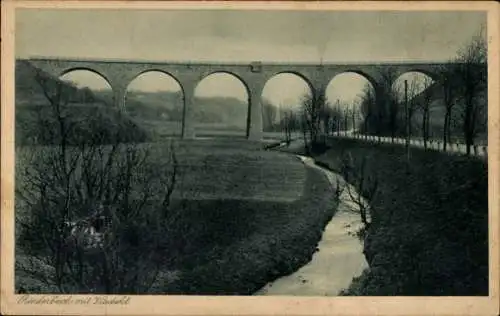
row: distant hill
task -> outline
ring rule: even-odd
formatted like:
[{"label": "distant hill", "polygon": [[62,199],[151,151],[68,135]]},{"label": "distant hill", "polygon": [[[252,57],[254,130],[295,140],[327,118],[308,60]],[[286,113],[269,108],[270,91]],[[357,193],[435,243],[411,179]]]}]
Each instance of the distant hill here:
[{"label": "distant hill", "polygon": [[203,123],[224,123],[232,126],[244,128],[247,123],[248,105],[240,100],[235,98],[221,97],[212,97],[210,98],[197,98],[195,101],[195,105],[194,114],[196,122]]},{"label": "distant hill", "polygon": [[[141,92],[129,91],[126,96],[126,101],[125,106],[128,114],[138,120],[157,120],[159,119],[168,121],[181,122],[183,113],[183,98],[181,92],[170,92],[166,91],[156,92]],[[229,126],[235,126],[243,128],[246,126],[248,110],[247,103],[236,98],[228,97],[199,97],[195,99],[193,113],[195,123],[212,123],[225,124]],[[111,97],[110,92],[104,91],[99,91],[94,94],[100,99],[106,100]]]},{"label": "distant hill", "polygon": [[[81,142],[87,142],[96,135],[102,135],[101,142],[109,142],[117,138],[121,141],[145,141],[149,135],[129,117],[123,115],[115,109],[105,100],[101,100],[88,88],[81,89],[41,71],[26,61],[17,60],[15,70],[15,102],[16,109],[15,113],[16,145],[53,144],[58,141],[58,124],[49,101],[43,91],[53,91],[59,85],[68,102],[63,108],[63,113],[68,123],[69,142],[74,144]],[[37,73],[43,80],[36,80]],[[43,82],[43,88],[39,82]]]}]

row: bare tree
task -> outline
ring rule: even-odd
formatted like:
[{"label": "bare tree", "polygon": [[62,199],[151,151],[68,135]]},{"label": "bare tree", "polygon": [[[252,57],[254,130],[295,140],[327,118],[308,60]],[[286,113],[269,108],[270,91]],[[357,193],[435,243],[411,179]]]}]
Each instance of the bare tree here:
[{"label": "bare tree", "polygon": [[378,181],[376,176],[372,174],[368,174],[367,165],[368,158],[365,155],[358,164],[349,152],[348,152],[342,156],[340,164],[340,172],[345,182],[343,186],[337,178],[337,188],[341,187],[339,196],[345,191],[347,194],[348,200],[354,204],[347,203],[349,211],[359,214],[363,225],[362,233],[369,229],[371,224],[371,220],[370,211],[373,211],[369,203],[376,197],[378,190]]},{"label": "bare tree", "polygon": [[462,128],[466,146],[467,155],[469,155],[478,131],[478,120],[487,103],[480,99],[482,95],[486,99],[487,75],[487,45],[483,28],[479,33],[473,37],[471,41],[458,52],[456,72],[457,79],[459,80],[461,89],[459,90],[463,105],[462,114],[463,124]]},{"label": "bare tree", "polygon": [[333,109],[333,116],[334,128],[337,135],[338,137],[340,134],[341,125],[342,119],[342,112],[340,102],[338,99]]},{"label": "bare tree", "polygon": [[262,107],[263,118],[264,124],[264,128],[267,129],[272,130],[276,119],[276,115],[278,111],[277,107],[272,104],[267,100],[263,100]]},{"label": "bare tree", "polygon": [[282,124],[282,129],[284,133],[285,138],[285,142],[289,145],[292,139],[292,131],[295,131],[297,128],[297,121],[296,114],[292,111],[294,110],[288,110],[283,112],[283,116],[281,124]]},{"label": "bare tree", "polygon": [[382,67],[380,70],[380,76],[379,89],[377,97],[377,133],[380,137],[386,130],[390,130],[391,139],[393,140],[398,132],[399,106],[397,99],[396,91],[394,89],[394,83],[397,78],[397,73],[395,69],[391,67]]},{"label": "bare tree", "polygon": [[420,86],[422,91],[420,95],[420,99],[418,103],[420,108],[422,112],[422,135],[424,143],[424,148],[427,149],[427,144],[429,140],[430,111],[430,106],[432,101],[433,93],[432,87],[433,83],[432,79],[426,76]]},{"label": "bare tree", "polygon": [[333,110],[329,104],[326,104],[325,108],[323,110],[322,118],[323,126],[323,130],[326,135],[328,135],[329,134],[331,130],[331,126],[333,117]]},{"label": "bare tree", "polygon": [[[401,121],[405,122],[405,127],[407,127],[407,133],[409,133],[408,137],[410,138],[413,133],[413,121],[416,110],[419,108],[421,100],[419,93],[421,91],[421,87],[420,83],[416,80],[411,80],[408,84],[406,93],[404,89],[404,85],[395,85],[394,92],[397,97],[397,103],[402,104],[407,101],[407,113],[402,113],[406,117]],[[405,101],[405,96],[407,98]]]},{"label": "bare tree", "polygon": [[358,132],[356,130],[357,126],[357,120],[358,112],[356,108],[356,103],[353,102],[352,104],[351,115],[351,121],[353,134]]},{"label": "bare tree", "polygon": [[363,118],[363,132],[366,138],[370,132],[370,128],[371,128],[370,124],[373,120],[374,115],[375,111],[374,109],[376,105],[375,95],[374,94],[371,87],[367,82],[363,89],[362,95],[360,96],[361,100],[361,110]]},{"label": "bare tree", "polygon": [[54,146],[35,149],[20,176],[23,181],[16,181],[16,197],[25,210],[17,220],[20,230],[18,245],[24,256],[24,260],[16,260],[16,268],[61,293],[98,293],[102,294],[123,293],[146,293],[157,280],[162,268],[168,260],[169,226],[172,210],[170,201],[178,176],[177,159],[172,145],[162,165],[162,175],[158,175],[158,166],[151,163],[149,149],[133,144],[120,142],[120,135],[114,135],[114,143],[102,146],[104,134],[97,133],[74,144],[69,143],[69,136],[73,126],[67,119],[69,95],[65,94],[65,84],[39,74],[36,78],[49,102],[51,110],[58,127],[50,132],[56,142]]},{"label": "bare tree", "polygon": [[457,97],[458,88],[455,81],[456,66],[454,62],[452,61],[439,68],[438,73],[438,78],[442,88],[443,98],[443,102],[445,109],[445,114],[443,124],[443,133],[442,137],[443,143],[443,151],[446,151],[448,143],[452,144],[451,143],[451,125],[453,114],[453,109],[456,103]]},{"label": "bare tree", "polygon": [[310,94],[304,96],[302,102],[302,117],[309,137],[309,141],[312,149],[314,149],[320,142],[321,126],[323,119],[324,110],[328,107],[325,93],[325,89],[320,89],[314,93]]},{"label": "bare tree", "polygon": [[302,133],[303,141],[304,145],[304,149],[306,153],[306,154],[310,154],[311,152],[310,144],[308,140],[308,125],[304,117],[305,116],[303,112],[301,113],[300,122],[300,129]]},{"label": "bare tree", "polygon": [[341,125],[343,120],[342,117],[340,102],[339,100],[334,104],[326,103],[326,106],[324,110],[324,121],[325,126],[324,128],[328,130],[330,134],[334,135],[333,134],[337,133],[337,137],[339,134]]},{"label": "bare tree", "polygon": [[344,104],[342,113],[343,123],[344,135],[347,136],[347,134],[349,127],[349,121],[351,116],[350,111],[350,107],[346,104]]}]

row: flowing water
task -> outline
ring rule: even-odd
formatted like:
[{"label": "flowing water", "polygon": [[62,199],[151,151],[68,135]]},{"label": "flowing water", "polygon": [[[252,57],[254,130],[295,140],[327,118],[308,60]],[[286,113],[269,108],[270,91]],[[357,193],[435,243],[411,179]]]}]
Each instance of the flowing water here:
[{"label": "flowing water", "polygon": [[[339,208],[325,228],[321,240],[317,246],[318,250],[309,263],[290,275],[282,277],[268,284],[258,291],[254,295],[286,295],[309,296],[337,296],[342,289],[346,289],[351,283],[353,278],[359,276],[368,265],[362,252],[363,248],[362,242],[355,234],[362,226],[359,214],[355,213],[356,205],[350,199],[346,189],[340,196]],[[338,175],[326,169],[317,166],[312,158],[302,156],[298,156],[307,167],[320,169],[328,179],[331,185],[336,186]]]}]

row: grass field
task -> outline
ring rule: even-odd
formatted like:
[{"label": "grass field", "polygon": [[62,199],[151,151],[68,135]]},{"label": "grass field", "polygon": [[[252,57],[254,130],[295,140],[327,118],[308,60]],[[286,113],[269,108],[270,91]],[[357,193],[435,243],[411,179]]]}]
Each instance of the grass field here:
[{"label": "grass field", "polygon": [[[238,126],[231,126],[230,124],[218,123],[207,123],[193,122],[194,130],[196,135],[202,137],[212,136],[217,137],[239,137],[243,138],[246,137],[246,129]],[[182,136],[182,121],[173,121],[162,119],[146,119],[137,117],[133,120],[144,129],[155,133],[160,138],[172,136]]]},{"label": "grass field", "polygon": [[[210,246],[193,248],[193,252],[199,259],[189,264],[181,263],[181,277],[166,286],[166,292],[178,294],[203,294],[248,295],[256,291],[269,282],[281,276],[290,274],[310,260],[320,239],[324,228],[336,210],[336,202],[326,179],[318,171],[308,169],[303,195],[295,202],[249,201],[235,200],[202,201],[199,210],[205,219],[199,222],[210,223],[205,236],[200,235],[200,240],[209,241]],[[210,208],[214,212],[205,212]],[[216,219],[224,218],[223,222]]]},{"label": "grass field", "polygon": [[[250,294],[274,279],[292,272],[311,258],[324,227],[335,211],[336,202],[330,187],[323,175],[314,170],[306,169],[298,159],[281,153],[258,150],[252,147],[244,146],[239,141],[192,141],[177,143],[176,152],[180,168],[179,184],[173,200],[174,205],[182,205],[182,212],[171,230],[173,235],[164,237],[174,241],[165,257],[161,275],[152,289],[152,293],[213,294]],[[168,144],[160,142],[139,145],[151,149],[151,168],[160,174],[165,167]],[[24,158],[28,156],[30,151],[40,150],[47,147],[22,147],[17,149],[16,184],[22,190],[22,171],[27,168]],[[36,292],[51,291],[46,287],[41,286],[19,270],[16,274],[17,286]],[[29,256],[19,247],[16,252],[18,263],[23,263]],[[16,215],[18,219],[26,213],[16,199]],[[164,188],[156,187],[160,194]]]},{"label": "grass field", "polygon": [[339,159],[348,151],[356,162],[367,156],[367,173],[378,178],[379,187],[377,196],[371,201],[373,222],[365,242],[365,251],[369,258],[370,269],[352,284],[346,295],[488,295],[488,185],[487,162],[460,156],[451,156],[435,151],[426,151],[416,148],[411,150],[411,166],[407,175],[404,147],[387,144],[375,144],[345,139],[330,140],[328,151],[315,157],[318,162],[334,171],[339,171]]}]

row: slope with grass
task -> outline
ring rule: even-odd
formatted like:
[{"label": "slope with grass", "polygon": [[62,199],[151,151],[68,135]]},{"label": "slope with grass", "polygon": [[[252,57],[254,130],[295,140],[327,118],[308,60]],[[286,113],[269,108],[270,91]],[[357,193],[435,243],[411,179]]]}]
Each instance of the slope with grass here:
[{"label": "slope with grass", "polygon": [[208,228],[200,230],[200,225],[192,229],[197,231],[198,239],[209,243],[203,246],[193,241],[193,253],[196,257],[180,263],[178,279],[164,283],[162,293],[187,294],[250,295],[268,283],[282,276],[290,274],[311,260],[324,228],[335,212],[336,201],[324,176],[315,170],[307,169],[303,195],[294,202],[279,202],[259,200],[229,200],[203,201],[195,209],[212,209],[212,212],[203,211],[204,223],[208,223]]},{"label": "slope with grass", "polygon": [[45,95],[44,88],[49,95],[53,93],[56,86],[60,85],[62,90],[67,94],[67,104],[61,104],[61,115],[65,118],[69,144],[74,144],[89,139],[96,134],[102,135],[101,139],[105,144],[113,141],[114,136],[118,136],[123,142],[142,142],[150,138],[150,134],[128,116],[121,113],[106,102],[98,98],[88,89],[79,89],[59,79],[42,72],[44,89],[35,78],[39,71],[28,62],[20,60],[16,62],[15,82],[16,86],[15,124],[16,146],[39,145],[51,145],[60,140],[56,136],[60,127],[53,109]]},{"label": "slope with grass", "polygon": [[412,149],[410,170],[406,174],[405,148],[383,144],[372,144],[353,140],[339,139],[330,141],[328,151],[316,157],[317,161],[335,171],[340,169],[340,159],[344,153],[350,153],[356,162],[366,156],[368,174],[378,177],[379,187],[376,197],[371,201],[373,222],[366,238],[364,248],[370,268],[352,284],[346,294],[351,295],[488,295],[488,183],[487,162],[460,156],[451,156],[439,152]]}]

